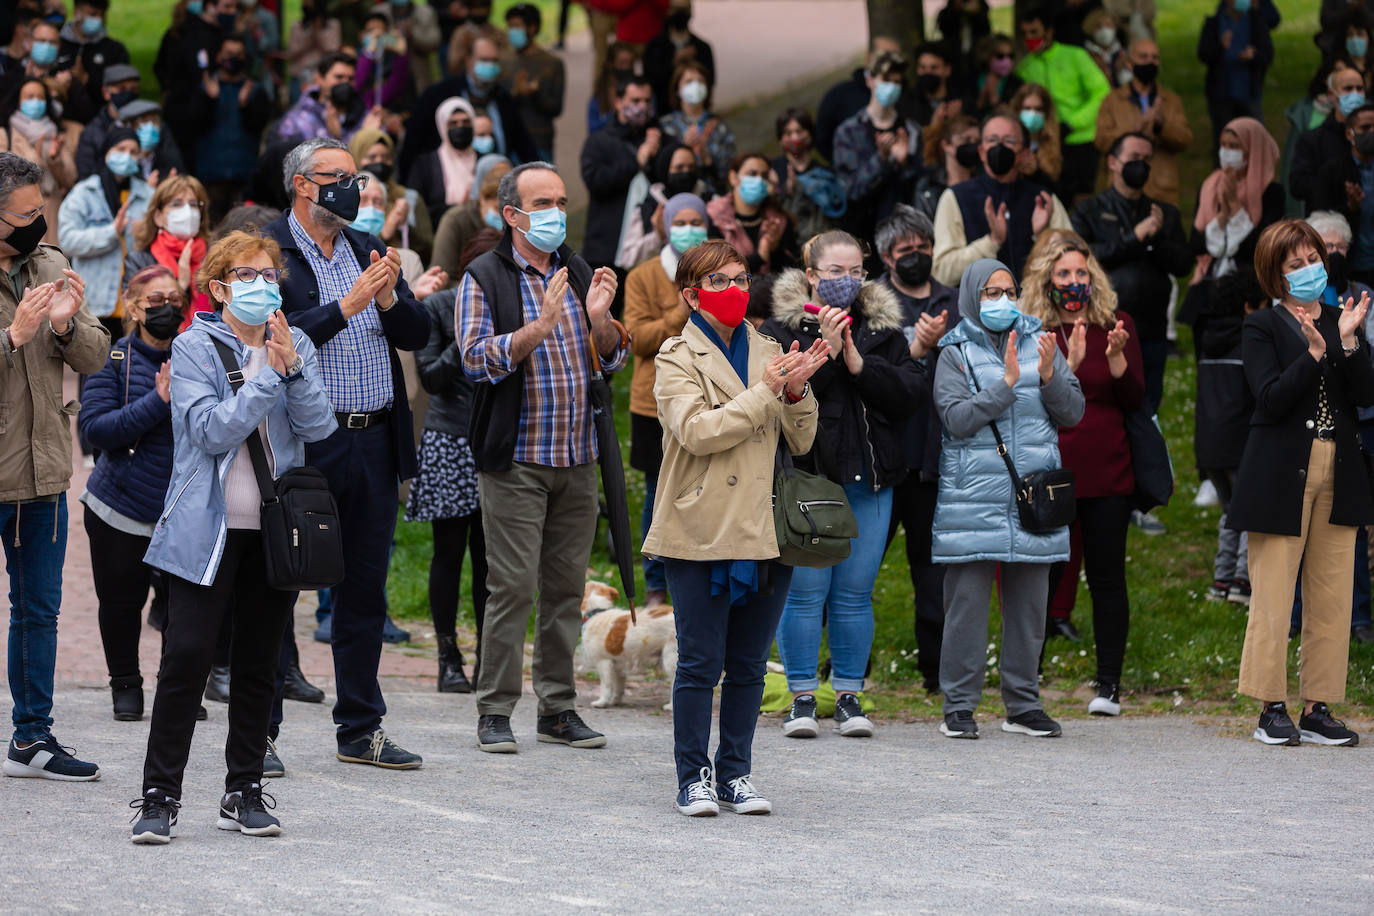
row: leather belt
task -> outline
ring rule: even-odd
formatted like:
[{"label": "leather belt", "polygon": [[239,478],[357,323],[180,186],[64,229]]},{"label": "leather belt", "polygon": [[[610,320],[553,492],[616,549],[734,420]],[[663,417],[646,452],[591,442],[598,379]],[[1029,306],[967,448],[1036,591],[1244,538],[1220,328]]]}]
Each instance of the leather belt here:
[{"label": "leather belt", "polygon": [[340,428],[351,430],[361,430],[380,424],[388,418],[391,412],[391,408],[385,408],[379,411],[350,413],[336,412],[335,416]]},{"label": "leather belt", "polygon": [[1320,427],[1315,430],[1316,438],[1323,441],[1334,441],[1335,437],[1335,427]]}]

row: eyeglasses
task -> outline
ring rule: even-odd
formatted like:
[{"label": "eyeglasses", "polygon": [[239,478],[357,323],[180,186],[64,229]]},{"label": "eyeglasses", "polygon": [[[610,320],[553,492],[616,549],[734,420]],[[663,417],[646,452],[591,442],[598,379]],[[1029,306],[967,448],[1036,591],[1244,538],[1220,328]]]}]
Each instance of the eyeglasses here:
[{"label": "eyeglasses", "polygon": [[861,268],[847,269],[836,267],[817,269],[817,274],[825,279],[839,279],[846,276],[861,281],[867,280],[868,275],[867,271]]},{"label": "eyeglasses", "polygon": [[1014,286],[1002,287],[989,286],[980,289],[980,298],[984,301],[990,301],[998,299],[1004,295],[1009,299],[1014,301],[1018,299],[1018,291]]},{"label": "eyeglasses", "polygon": [[[0,209],[0,212],[17,218],[22,224],[26,225],[30,223],[40,215],[45,208],[39,207],[26,213],[20,213],[3,209]],[[11,223],[7,220],[3,220],[9,225],[14,226],[15,224]]]},{"label": "eyeglasses", "polygon": [[269,283],[275,284],[279,281],[280,271],[275,267],[259,270],[249,267],[230,267],[225,275],[233,275],[243,282],[251,282],[260,276]]},{"label": "eyeglasses", "polygon": [[1021,146],[1022,138],[1018,135],[1009,135],[1002,137],[990,135],[983,138],[983,145],[990,147],[1000,145],[1005,145],[1013,149],[1017,149]]},{"label": "eyeglasses", "polygon": [[[306,176],[317,176],[334,179],[332,182],[326,182],[326,184],[336,184],[343,189],[350,189],[356,181],[360,190],[365,189],[370,179],[368,175],[346,173],[341,170],[327,171],[310,171],[301,173]],[[320,185],[322,182],[313,182]]]},{"label": "eyeglasses", "polygon": [[144,302],[148,307],[156,309],[161,307],[165,304],[170,304],[175,308],[180,309],[185,303],[185,298],[180,292],[167,295],[159,293],[155,293],[149,294],[143,297]]},{"label": "eyeglasses", "polygon": [[752,275],[747,273],[741,274],[734,277],[729,277],[720,273],[708,274],[703,284],[707,289],[717,292],[722,292],[732,285],[744,291],[749,291],[752,280]]}]

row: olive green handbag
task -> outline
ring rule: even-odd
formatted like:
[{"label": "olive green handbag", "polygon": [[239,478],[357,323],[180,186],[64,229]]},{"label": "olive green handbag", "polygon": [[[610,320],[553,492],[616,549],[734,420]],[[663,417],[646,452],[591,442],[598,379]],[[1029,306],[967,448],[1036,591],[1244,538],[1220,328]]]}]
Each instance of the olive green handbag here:
[{"label": "olive green handbag", "polygon": [[851,540],[858,535],[857,522],[842,487],[826,478],[796,469],[784,439],[780,436],[775,462],[775,478],[773,494],[773,508],[780,563],[796,567],[825,568],[835,565],[850,556]]}]

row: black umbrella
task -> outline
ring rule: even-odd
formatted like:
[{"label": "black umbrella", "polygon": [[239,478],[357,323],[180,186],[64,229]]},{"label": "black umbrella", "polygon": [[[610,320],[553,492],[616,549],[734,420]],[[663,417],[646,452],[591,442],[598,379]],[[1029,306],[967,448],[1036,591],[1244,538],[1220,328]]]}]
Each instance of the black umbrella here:
[{"label": "black umbrella", "polygon": [[589,388],[589,398],[597,442],[602,485],[614,554],[618,566],[623,589],[632,617],[632,623],[638,623],[635,611],[635,559],[630,530],[629,511],[624,469],[618,436],[615,426],[613,393],[601,369],[600,358],[592,341],[593,372]]}]

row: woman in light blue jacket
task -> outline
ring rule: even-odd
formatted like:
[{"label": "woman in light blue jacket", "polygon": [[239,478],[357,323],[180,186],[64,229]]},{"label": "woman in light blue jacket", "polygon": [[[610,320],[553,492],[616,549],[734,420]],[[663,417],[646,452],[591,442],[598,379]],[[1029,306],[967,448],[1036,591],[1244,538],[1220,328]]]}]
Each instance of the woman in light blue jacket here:
[{"label": "woman in light blue jacket", "polygon": [[1019,475],[1060,467],[1057,427],[1072,427],[1082,418],[1085,402],[1077,380],[1050,334],[1042,330],[1039,320],[1017,310],[1018,290],[1012,272],[1000,262],[982,258],[965,269],[959,288],[960,323],[942,338],[934,385],[934,402],[944,427],[939,486],[934,522],[932,560],[947,565],[944,592],[946,613],[940,675],[944,704],[943,734],[956,739],[979,736],[973,713],[981,696],[987,662],[987,618],[992,586],[999,569],[1003,638],[999,663],[1006,714],[1003,731],[1041,737],[1059,736],[1061,727],[1043,711],[1038,689],[1039,656],[1044,637],[1050,564],[1069,557],[1068,528],[1045,534],[1028,533],[1020,526],[1011,478],[990,425],[995,421]]},{"label": "woman in light blue jacket", "polygon": [[60,206],[58,221],[58,243],[71,261],[73,269],[86,281],[87,305],[95,316],[107,324],[116,338],[123,335],[122,327],[113,319],[121,287],[121,276],[125,252],[134,250],[133,226],[144,217],[153,190],[138,174],[139,140],[132,129],[116,126],[106,135],[97,171],[74,185]]},{"label": "woman in light blue jacket", "polygon": [[[273,477],[304,464],[304,444],[330,436],[337,424],[319,373],[315,348],[303,331],[289,327],[280,308],[281,251],[273,240],[233,231],[208,252],[196,281],[220,311],[198,314],[191,327],[173,342],[170,383],[174,454],[171,483],[144,562],[170,573],[168,619],[145,761],[143,794],[134,804],[140,811],[131,837],[135,843],[168,843],[173,834],[199,698],[205,687],[221,622],[227,613],[233,619],[226,793],[220,803],[218,827],[255,836],[278,835],[282,827],[266,808],[276,804],[262,792],[261,781],[281,643],[297,594],[268,587],[259,523],[261,495],[245,440],[261,434]],[[245,380],[235,394],[215,343],[228,345]]]}]

